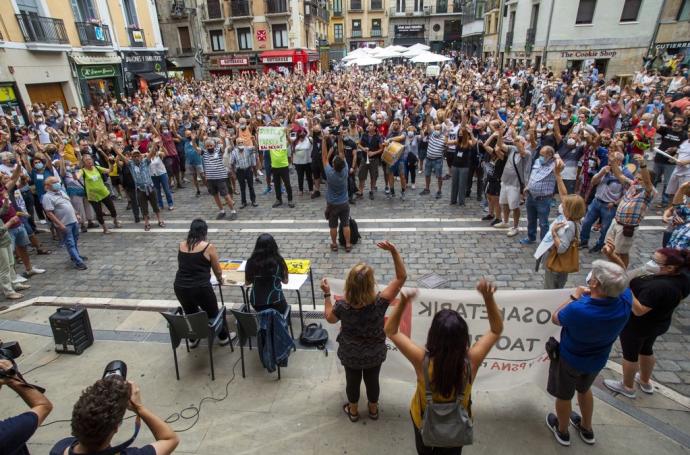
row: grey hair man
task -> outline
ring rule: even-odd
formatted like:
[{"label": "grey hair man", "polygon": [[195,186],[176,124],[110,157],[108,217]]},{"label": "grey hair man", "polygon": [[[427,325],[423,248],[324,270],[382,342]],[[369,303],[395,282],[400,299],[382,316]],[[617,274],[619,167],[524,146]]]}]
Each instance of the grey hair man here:
[{"label": "grey hair man", "polygon": [[[629,278],[625,270],[617,264],[601,260],[592,262],[592,269],[586,280],[586,286],[578,286],[572,293],[569,300],[559,306],[552,316],[552,322],[562,327],[560,338],[560,346],[550,355],[551,359],[547,389],[550,394],[556,398],[555,413],[548,413],[546,419],[547,424],[560,444],[570,446],[568,427],[569,422],[576,428],[584,442],[591,444],[595,443],[594,433],[592,428],[593,400],[591,386],[598,373],[606,364],[613,344],[627,322],[631,312],[633,297],[628,287]],[[572,411],[571,401],[576,391],[578,402],[582,415]]]}]

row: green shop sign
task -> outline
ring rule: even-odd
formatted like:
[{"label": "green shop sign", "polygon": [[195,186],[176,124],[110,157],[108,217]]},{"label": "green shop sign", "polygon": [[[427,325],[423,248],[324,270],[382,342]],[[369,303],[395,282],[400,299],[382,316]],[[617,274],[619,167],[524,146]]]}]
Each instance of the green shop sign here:
[{"label": "green shop sign", "polygon": [[116,76],[116,68],[112,65],[103,65],[99,66],[85,66],[79,67],[79,71],[81,78],[86,79],[107,78]]}]

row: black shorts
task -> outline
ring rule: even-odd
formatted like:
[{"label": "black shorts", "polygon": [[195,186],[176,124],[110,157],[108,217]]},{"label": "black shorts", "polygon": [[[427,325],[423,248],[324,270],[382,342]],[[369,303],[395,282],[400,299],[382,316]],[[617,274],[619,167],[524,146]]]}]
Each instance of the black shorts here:
[{"label": "black shorts", "polygon": [[549,373],[547,387],[547,391],[556,398],[564,400],[571,400],[576,392],[583,393],[588,391],[599,373],[583,373],[576,370],[561,358],[557,362],[551,361],[549,369]]},{"label": "black shorts", "polygon": [[207,183],[208,191],[212,196],[218,194],[222,197],[225,197],[228,193],[227,179],[207,179]]},{"label": "black shorts", "polygon": [[501,184],[500,180],[491,178],[487,182],[486,194],[490,195],[499,197],[501,188]]},{"label": "black shorts", "polygon": [[338,222],[342,226],[349,226],[349,216],[350,208],[348,203],[341,204],[333,205],[329,204],[326,209],[326,217],[328,220],[329,228],[333,229],[338,227]]},{"label": "black shorts", "polygon": [[316,179],[321,179],[324,174],[323,165],[323,164],[320,157],[317,161],[312,160],[311,167],[313,179],[318,180]]},{"label": "black shorts", "polygon": [[623,357],[626,361],[633,362],[637,362],[639,358],[639,355],[649,356],[653,356],[653,348],[656,338],[667,330],[659,331],[653,331],[645,333],[641,333],[633,328],[626,328],[621,333],[619,337],[622,349]]},{"label": "black shorts", "polygon": [[118,176],[111,176],[111,182],[113,186],[113,187],[117,188],[120,184],[121,186],[121,178],[118,174]]}]

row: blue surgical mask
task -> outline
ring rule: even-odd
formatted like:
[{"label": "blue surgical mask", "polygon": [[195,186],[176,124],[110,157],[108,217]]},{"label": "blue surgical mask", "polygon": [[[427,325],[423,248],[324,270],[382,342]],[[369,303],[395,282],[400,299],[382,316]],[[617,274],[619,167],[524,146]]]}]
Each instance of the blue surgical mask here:
[{"label": "blue surgical mask", "polygon": [[538,159],[539,162],[542,166],[546,164],[546,160],[545,157],[541,156]]},{"label": "blue surgical mask", "polygon": [[44,168],[44,164],[39,162],[40,163],[36,163],[34,167],[39,170],[43,169]]},{"label": "blue surgical mask", "polygon": [[51,185],[51,189],[54,191],[60,191],[62,187],[60,183],[58,182],[56,182]]}]

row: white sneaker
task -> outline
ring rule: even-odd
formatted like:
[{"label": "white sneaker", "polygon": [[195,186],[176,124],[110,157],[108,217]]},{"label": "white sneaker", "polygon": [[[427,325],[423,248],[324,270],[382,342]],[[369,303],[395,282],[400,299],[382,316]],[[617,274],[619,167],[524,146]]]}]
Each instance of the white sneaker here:
[{"label": "white sneaker", "polygon": [[45,269],[41,269],[36,267],[31,267],[33,268],[29,271],[33,274],[42,274],[46,272],[46,270]]},{"label": "white sneaker", "polygon": [[636,398],[636,392],[627,390],[624,385],[622,381],[614,380],[604,380],[604,385],[609,389],[614,392],[618,393],[632,399]]},{"label": "white sneaker", "polygon": [[47,224],[46,220],[42,219],[41,220],[40,218],[39,223],[43,225]]},{"label": "white sneaker", "polygon": [[18,274],[14,280],[12,282],[13,284],[22,283],[29,281],[21,275]]},{"label": "white sneaker", "polygon": [[31,285],[27,284],[19,283],[12,284],[15,291],[21,291],[26,290],[31,288]]},{"label": "white sneaker", "polygon": [[258,172],[259,177],[260,176],[264,176],[264,174],[260,169]]},{"label": "white sneaker", "polygon": [[501,229],[505,229],[509,228],[509,224],[504,222],[500,222],[493,226],[494,228]]},{"label": "white sneaker", "polygon": [[639,385],[640,389],[641,390],[645,393],[650,394],[650,395],[654,393],[654,389],[651,383],[643,384],[640,379],[640,375],[638,371],[634,377],[635,382]]},{"label": "white sneaker", "polygon": [[509,237],[512,237],[517,235],[519,231],[518,230],[517,228],[513,227],[511,227],[508,231],[506,235]]},{"label": "white sneaker", "polygon": [[415,190],[416,189],[416,185],[414,184],[412,184],[411,187],[412,190]]}]

